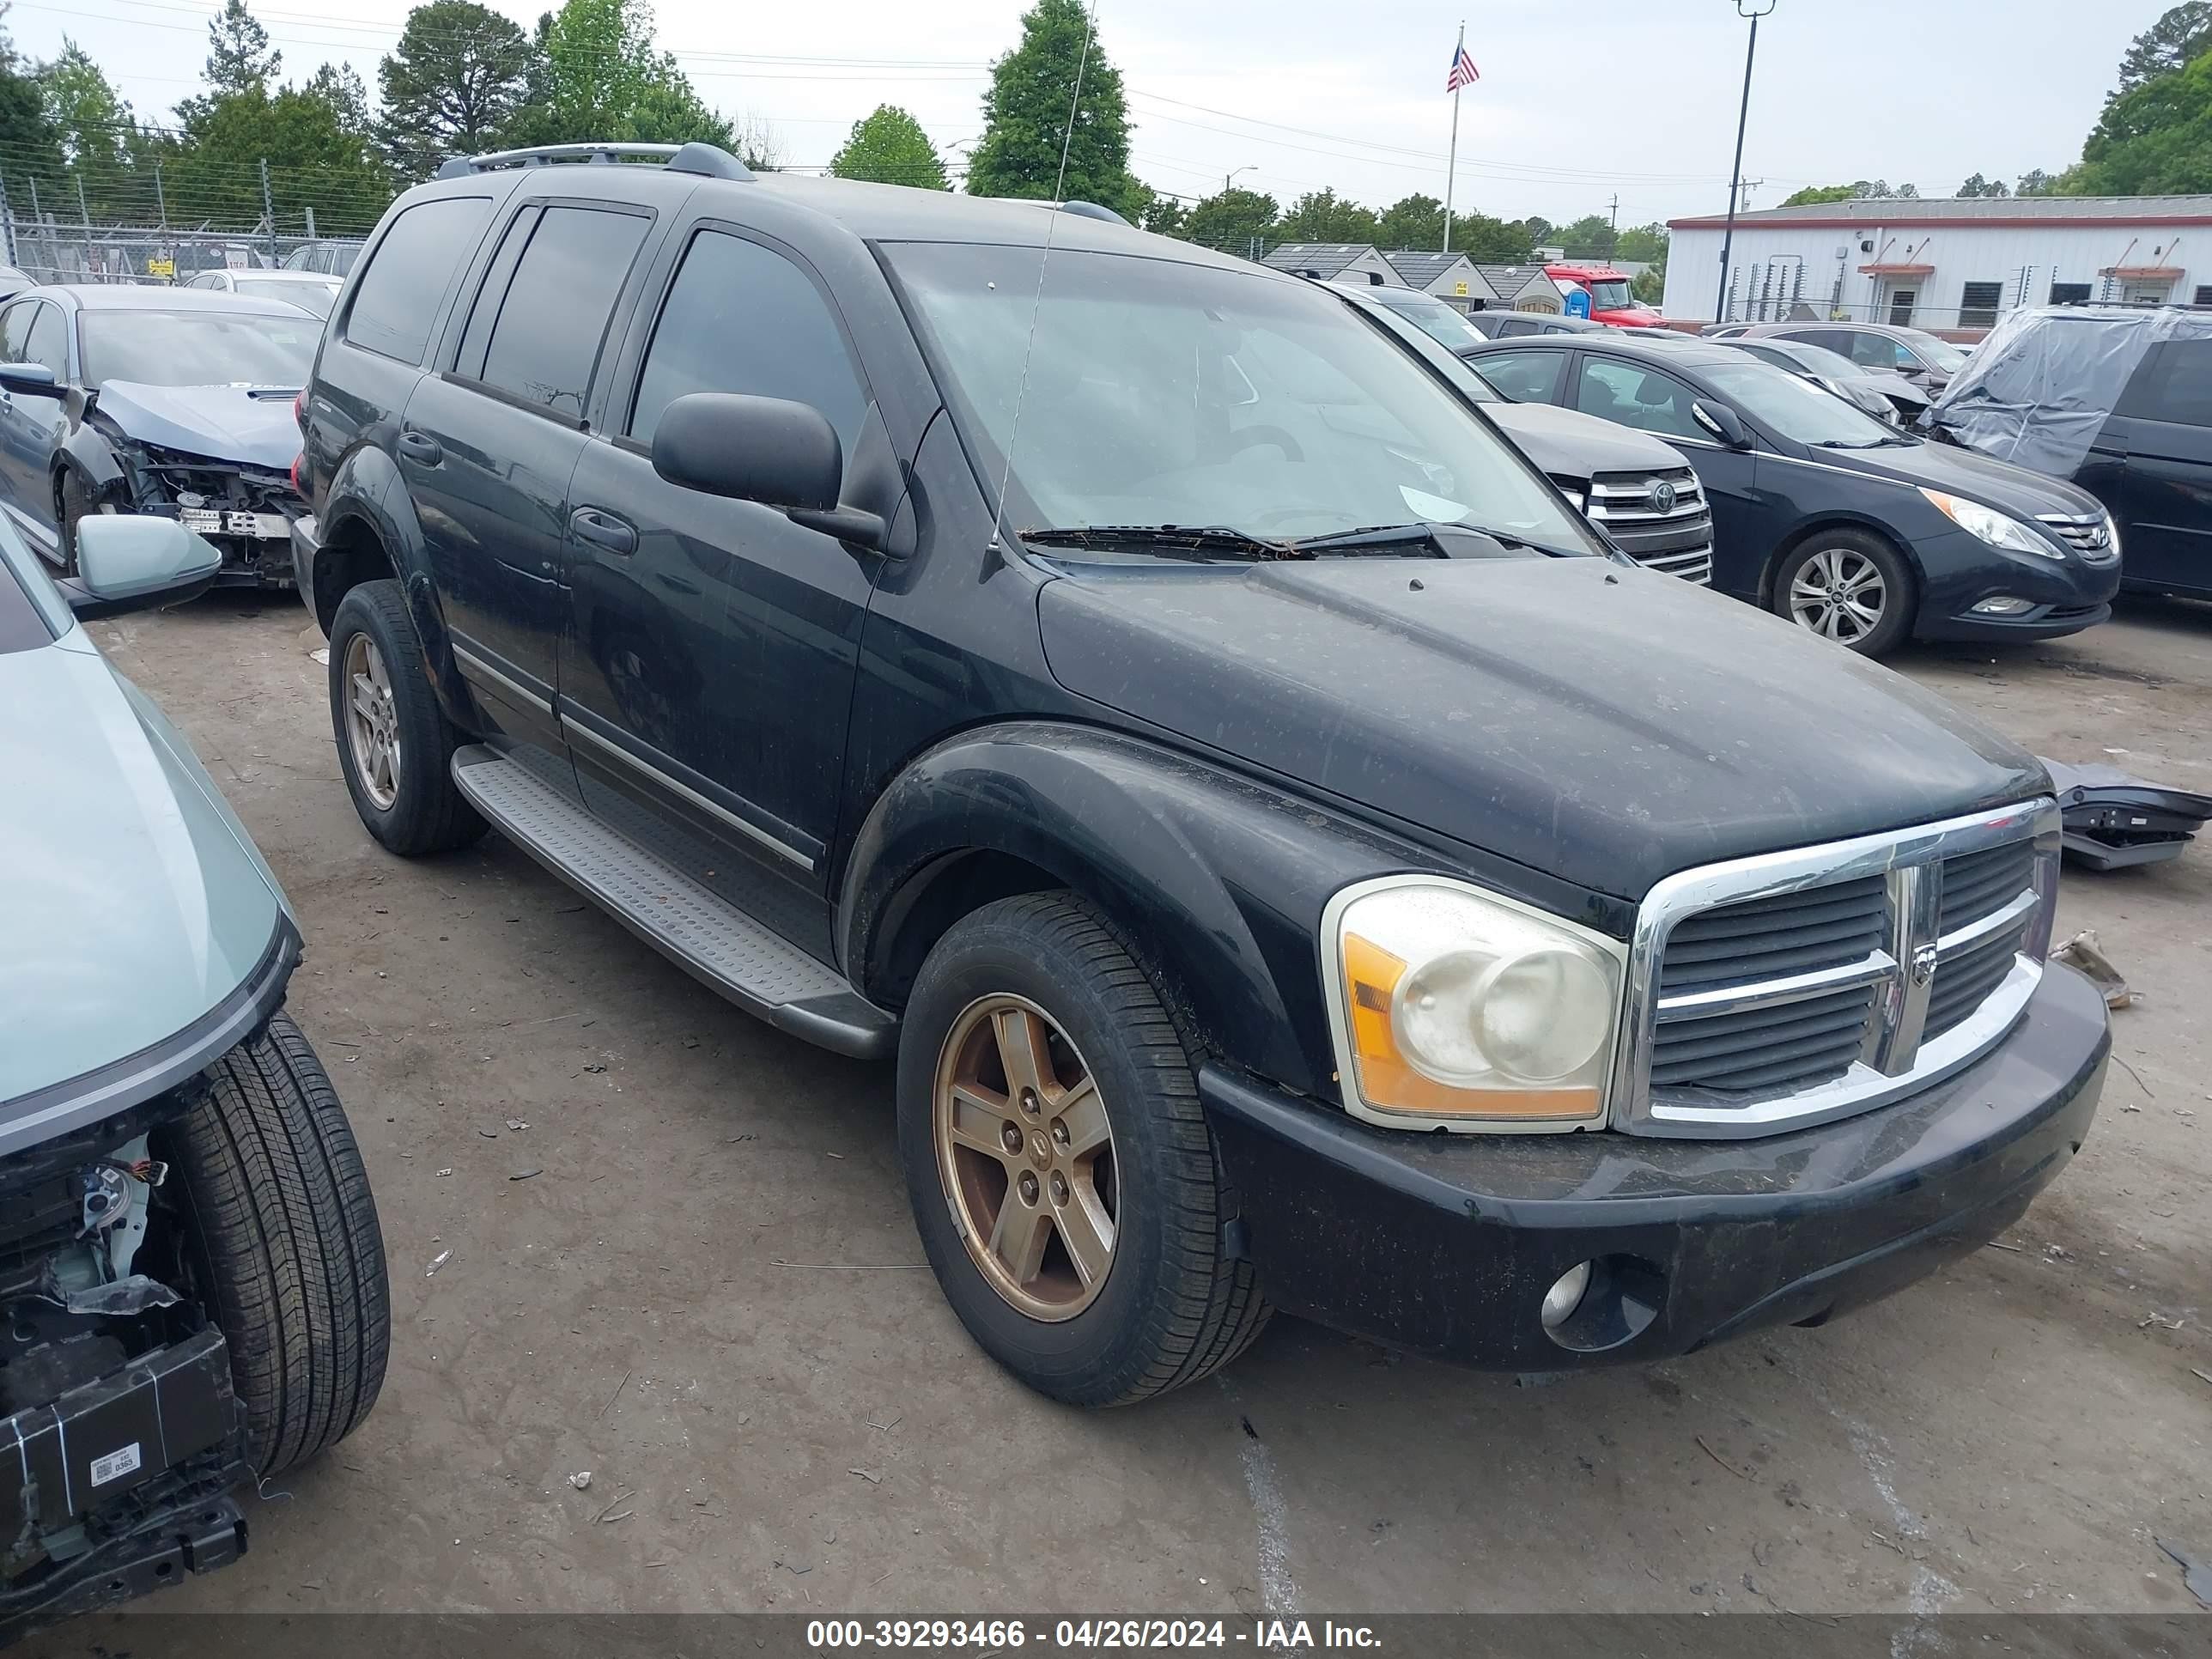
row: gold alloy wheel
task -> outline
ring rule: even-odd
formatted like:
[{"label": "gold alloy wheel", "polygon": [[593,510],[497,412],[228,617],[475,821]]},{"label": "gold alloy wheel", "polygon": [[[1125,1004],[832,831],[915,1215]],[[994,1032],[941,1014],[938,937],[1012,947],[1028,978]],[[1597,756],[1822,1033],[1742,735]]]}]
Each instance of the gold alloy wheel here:
[{"label": "gold alloy wheel", "polygon": [[396,801],[402,762],[398,723],[388,672],[381,652],[366,633],[355,633],[349,641],[343,665],[343,681],[346,690],[346,728],[357,775],[372,803],[381,811],[389,811]]},{"label": "gold alloy wheel", "polygon": [[1003,1300],[1030,1317],[1049,1322],[1069,1319],[1091,1304],[1111,1271],[1117,1235],[1118,1187],[1111,1128],[1095,1077],[1070,1040],[1036,1004],[1012,994],[997,994],[972,1002],[956,1020],[940,1051],[933,1094],[932,1133],[941,1181],[970,1258]]}]

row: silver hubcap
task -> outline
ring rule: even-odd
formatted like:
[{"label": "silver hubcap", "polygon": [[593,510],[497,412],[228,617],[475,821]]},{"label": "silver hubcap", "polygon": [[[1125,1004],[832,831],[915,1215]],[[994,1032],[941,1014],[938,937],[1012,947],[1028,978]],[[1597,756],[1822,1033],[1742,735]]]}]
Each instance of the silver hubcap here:
[{"label": "silver hubcap", "polygon": [[1849,644],[1861,641],[1874,631],[1883,617],[1887,597],[1881,568],[1864,554],[1847,548],[1827,548],[1817,551],[1801,567],[1790,583],[1789,596],[1790,615],[1799,625],[1826,637]]},{"label": "silver hubcap", "polygon": [[346,691],[346,726],[356,774],[367,795],[380,810],[390,810],[396,799],[401,772],[402,754],[396,709],[386,662],[374,641],[366,634],[356,634],[349,640],[342,668]]}]

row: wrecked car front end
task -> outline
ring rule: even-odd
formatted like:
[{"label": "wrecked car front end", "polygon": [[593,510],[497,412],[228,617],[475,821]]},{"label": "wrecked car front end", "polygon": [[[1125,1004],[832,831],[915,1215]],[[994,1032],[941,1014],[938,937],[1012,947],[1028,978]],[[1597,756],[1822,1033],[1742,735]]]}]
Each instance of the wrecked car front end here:
[{"label": "wrecked car front end", "polygon": [[149,1134],[191,1104],[181,1089],[116,1118],[0,1160],[0,1640],[15,1629],[121,1601],[231,1562],[246,1548],[246,1523],[228,1491],[249,1472],[228,1344],[196,1296],[166,1165],[149,1153]]},{"label": "wrecked car front end", "polygon": [[176,387],[112,381],[99,389],[72,449],[96,441],[99,453],[76,456],[87,474],[105,484],[98,500],[102,509],[174,517],[220,549],[224,561],[217,585],[287,587],[294,580],[289,531],[305,505],[292,484],[289,468],[299,448],[292,407],[297,388],[220,386]]}]

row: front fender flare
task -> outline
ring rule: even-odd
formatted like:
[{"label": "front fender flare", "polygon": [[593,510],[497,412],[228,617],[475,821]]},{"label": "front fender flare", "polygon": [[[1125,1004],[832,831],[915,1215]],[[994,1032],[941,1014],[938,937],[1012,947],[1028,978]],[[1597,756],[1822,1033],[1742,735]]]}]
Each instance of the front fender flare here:
[{"label": "front fender flare", "polygon": [[1350,881],[1403,870],[1450,870],[1437,855],[1276,788],[1148,741],[1086,726],[1028,721],[981,727],[945,742],[913,762],[879,795],[856,837],[840,884],[839,957],[862,992],[883,999],[901,928],[922,911],[921,896],[941,872],[978,852],[1023,860],[1096,904],[1157,979],[1187,1032],[1213,1054],[1309,1094],[1335,1098],[1334,1049],[1322,991],[1317,938],[1327,898]]},{"label": "front fender flare", "polygon": [[[376,443],[363,441],[346,452],[326,490],[312,586],[319,609],[327,604],[333,616],[348,562],[358,556],[356,538],[364,533],[377,542],[398,582],[423,648],[426,670],[447,715],[468,730],[482,730],[483,720],[452,659],[449,635],[428,556],[428,543],[410,494],[392,457]],[[330,617],[319,617],[327,632]]]}]

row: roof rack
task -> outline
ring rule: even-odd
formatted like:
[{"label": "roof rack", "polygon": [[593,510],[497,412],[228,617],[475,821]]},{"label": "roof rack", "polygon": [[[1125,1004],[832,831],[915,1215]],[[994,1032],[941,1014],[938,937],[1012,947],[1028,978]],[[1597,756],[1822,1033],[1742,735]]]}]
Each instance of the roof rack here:
[{"label": "roof rack", "polygon": [[757,176],[741,160],[719,146],[696,141],[681,145],[635,143],[561,143],[489,153],[471,157],[453,156],[441,165],[434,177],[443,179],[512,168],[558,165],[663,162],[668,170],[726,179],[751,180]]}]

